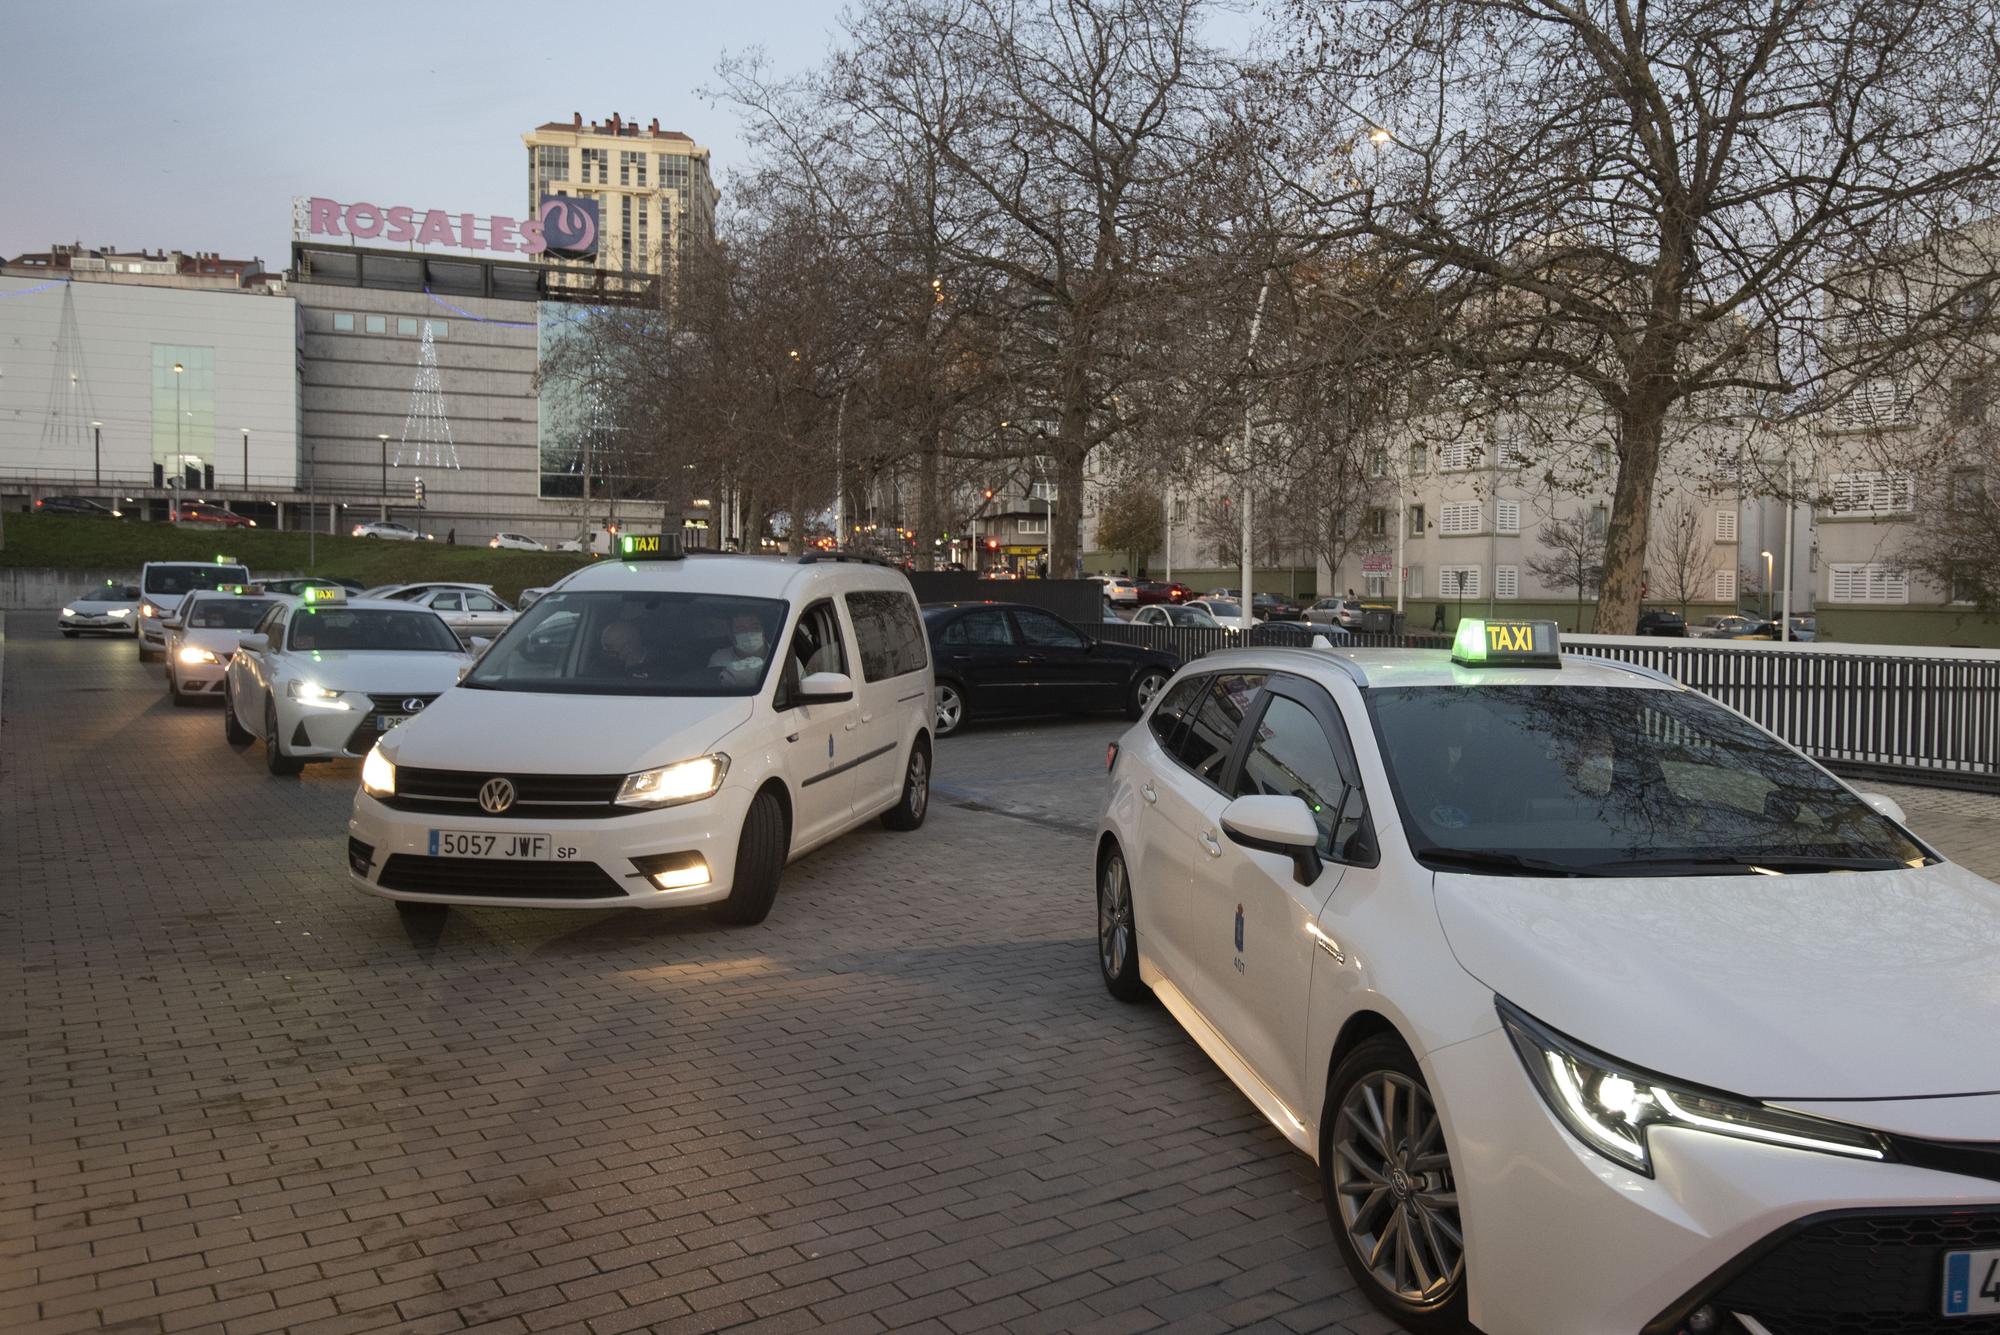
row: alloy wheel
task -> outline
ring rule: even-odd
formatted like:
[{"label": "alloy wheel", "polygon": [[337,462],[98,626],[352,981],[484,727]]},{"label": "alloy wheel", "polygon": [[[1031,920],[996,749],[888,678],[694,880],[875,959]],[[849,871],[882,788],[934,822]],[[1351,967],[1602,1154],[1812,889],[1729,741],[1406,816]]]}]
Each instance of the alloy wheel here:
[{"label": "alloy wheel", "polygon": [[940,733],[949,733],[956,730],[962,721],[964,709],[963,697],[955,686],[946,685],[939,688],[937,704],[937,728]]},{"label": "alloy wheel", "polygon": [[1381,1288],[1411,1307],[1430,1308],[1449,1300],[1463,1280],[1464,1246],[1454,1177],[1435,1107],[1423,1086],[1400,1071],[1376,1070],[1355,1083],[1342,1100],[1331,1137],[1332,1177],[1340,1220],[1355,1251]]},{"label": "alloy wheel", "polygon": [[1122,855],[1115,852],[1107,856],[1101,873],[1098,899],[1100,958],[1106,978],[1116,979],[1123,975],[1133,948],[1133,912],[1129,881]]},{"label": "alloy wheel", "polygon": [[1166,678],[1157,672],[1143,675],[1137,685],[1135,692],[1136,704],[1141,711],[1147,708],[1158,695],[1164,686]]},{"label": "alloy wheel", "polygon": [[910,815],[920,821],[927,810],[929,776],[929,760],[923,749],[919,747],[913,750],[906,781],[909,793],[908,806]]}]

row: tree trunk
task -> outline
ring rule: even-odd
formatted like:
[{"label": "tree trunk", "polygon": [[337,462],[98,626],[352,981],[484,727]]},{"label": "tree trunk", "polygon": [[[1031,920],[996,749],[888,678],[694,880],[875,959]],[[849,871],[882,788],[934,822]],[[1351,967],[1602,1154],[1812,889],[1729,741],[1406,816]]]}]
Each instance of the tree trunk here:
[{"label": "tree trunk", "polygon": [[916,537],[913,561],[917,570],[926,571],[935,569],[937,547],[933,545],[943,532],[939,486],[939,477],[941,441],[939,429],[933,424],[923,433],[919,457]]},{"label": "tree trunk", "polygon": [[1642,584],[1667,400],[1664,393],[1636,385],[1619,416],[1622,444],[1611,519],[1606,535],[1602,574],[1593,630],[1596,634],[1635,634],[1642,595]]},{"label": "tree trunk", "polygon": [[1074,578],[1079,568],[1081,505],[1086,447],[1065,447],[1057,454],[1057,493],[1054,522],[1050,536],[1050,558],[1047,576],[1053,579]]}]

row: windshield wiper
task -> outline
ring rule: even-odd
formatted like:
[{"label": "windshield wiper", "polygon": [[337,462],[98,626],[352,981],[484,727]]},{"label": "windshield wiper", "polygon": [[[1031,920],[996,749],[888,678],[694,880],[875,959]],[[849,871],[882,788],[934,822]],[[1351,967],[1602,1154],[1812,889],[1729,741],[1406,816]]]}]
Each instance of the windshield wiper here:
[{"label": "windshield wiper", "polygon": [[1895,870],[1910,867],[1908,861],[1885,856],[1862,857],[1833,855],[1740,853],[1716,856],[1662,859],[1657,861],[1634,859],[1626,864],[1642,874],[1647,869],[1739,869],[1747,873],[1762,871],[1780,874],[1808,874],[1818,872]]},{"label": "windshield wiper", "polygon": [[1570,864],[1512,853],[1433,847],[1416,851],[1418,861],[1439,870],[1521,875],[1580,876],[1599,876],[1611,874],[1595,864]]}]

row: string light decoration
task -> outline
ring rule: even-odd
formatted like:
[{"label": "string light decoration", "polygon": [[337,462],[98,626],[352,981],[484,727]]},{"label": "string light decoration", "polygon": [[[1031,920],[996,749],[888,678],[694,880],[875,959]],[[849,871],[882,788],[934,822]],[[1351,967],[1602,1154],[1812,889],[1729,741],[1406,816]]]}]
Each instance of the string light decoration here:
[{"label": "string light decoration", "polygon": [[406,466],[459,469],[460,465],[445,405],[431,322],[427,318],[423,323],[417,370],[408,412],[395,459],[396,467]]}]

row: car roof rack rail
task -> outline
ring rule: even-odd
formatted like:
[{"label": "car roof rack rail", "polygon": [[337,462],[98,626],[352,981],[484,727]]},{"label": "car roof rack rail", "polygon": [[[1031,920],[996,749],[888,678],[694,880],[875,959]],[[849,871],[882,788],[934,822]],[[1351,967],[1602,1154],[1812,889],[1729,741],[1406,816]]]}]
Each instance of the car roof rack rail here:
[{"label": "car roof rack rail", "polygon": [[899,571],[903,570],[901,566],[881,556],[843,550],[809,552],[797,558],[797,563],[803,565],[825,562],[864,563]]}]

